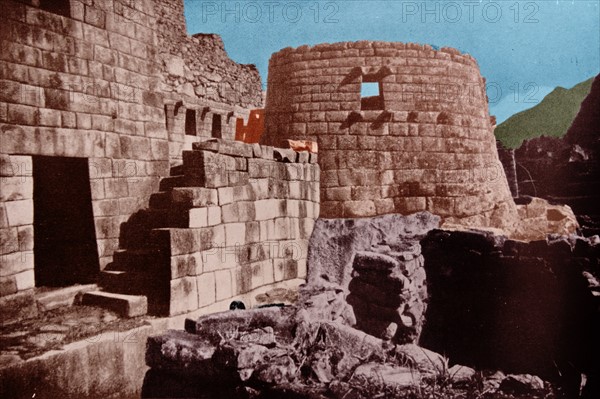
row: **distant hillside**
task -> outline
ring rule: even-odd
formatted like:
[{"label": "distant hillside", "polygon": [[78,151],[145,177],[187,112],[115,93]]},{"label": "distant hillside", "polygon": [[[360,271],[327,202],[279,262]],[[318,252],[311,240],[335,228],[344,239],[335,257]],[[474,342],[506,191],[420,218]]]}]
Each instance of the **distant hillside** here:
[{"label": "distant hillside", "polygon": [[539,104],[532,108],[515,114],[497,127],[495,133],[497,138],[505,147],[516,148],[520,146],[523,140],[541,136],[556,137],[561,137],[567,132],[579,110],[582,102],[589,93],[594,77],[569,89],[558,87],[545,97]]}]

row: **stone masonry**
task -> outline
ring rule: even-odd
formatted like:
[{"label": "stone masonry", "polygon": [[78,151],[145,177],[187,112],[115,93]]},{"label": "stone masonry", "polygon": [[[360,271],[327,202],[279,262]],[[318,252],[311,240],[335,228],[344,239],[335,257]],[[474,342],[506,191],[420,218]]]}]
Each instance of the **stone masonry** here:
[{"label": "stone masonry", "polygon": [[319,212],[319,169],[314,155],[269,147],[215,139],[195,144],[193,151],[184,151],[182,174],[163,179],[161,183],[161,191],[152,195],[149,209],[139,212],[125,226],[122,247],[115,255],[115,260],[102,273],[101,284],[106,291],[124,294],[148,296],[150,313],[172,315],[185,313],[219,303],[226,309],[231,301],[259,288],[287,281],[306,278],[308,240]]},{"label": "stone masonry", "polygon": [[136,225],[140,212],[149,207],[151,195],[160,191],[162,179],[182,172],[169,169],[182,167],[182,149],[192,150],[192,143],[215,136],[233,140],[236,120],[263,103],[259,74],[253,66],[239,65],[228,58],[220,38],[214,35],[192,37],[187,35],[182,1],[66,0],[49,2],[2,0],[0,22],[0,134],[1,187],[0,210],[0,306],[23,308],[22,316],[35,316],[35,308],[33,299],[36,274],[33,190],[36,186],[35,161],[41,157],[79,159],[87,164],[92,214],[90,223],[96,250],[87,253],[97,253],[96,276],[110,264],[119,263],[131,235],[130,226]]},{"label": "stone masonry", "polygon": [[[255,66],[237,64],[228,57],[221,37],[214,34],[200,34],[188,36],[183,11],[183,1],[156,0],[159,50],[158,55],[159,61],[163,66],[160,90],[165,97],[165,107],[170,146],[170,156],[172,160],[181,160],[181,150],[191,148],[194,137],[185,133],[186,112],[191,111],[197,127],[197,135],[203,137],[215,137],[233,140],[235,136],[237,118],[248,118],[250,109],[263,107],[261,78]],[[212,131],[216,117],[222,126],[220,133]],[[179,101],[183,102],[181,106],[176,105]]]},{"label": "stone masonry", "polygon": [[[29,176],[20,180],[19,192],[31,193],[31,156],[77,157],[87,159],[100,268],[109,263],[118,244],[120,224],[146,203],[151,192],[157,189],[160,176],[168,175],[168,142],[162,114],[162,100],[157,91],[159,67],[155,61],[156,43],[152,28],[156,25],[153,2],[69,1],[69,17],[40,9],[32,2],[3,1],[1,23],[2,52],[0,62],[0,123],[3,185],[14,171]],[[18,292],[31,292],[33,278],[24,286],[22,270],[30,270],[34,262],[32,248],[8,247],[2,249],[2,286],[12,286],[0,294],[4,296],[15,292],[10,281],[18,277]],[[31,224],[33,220],[33,202],[30,195],[22,198],[1,198],[9,220],[19,219],[19,225]],[[16,269],[11,259],[25,260]]]},{"label": "stone masonry", "polygon": [[[266,130],[262,140],[266,144],[276,145],[285,139],[303,139],[317,141],[320,149],[322,217],[367,217],[391,213],[407,214],[427,210],[455,224],[513,229],[517,220],[517,213],[497,153],[485,92],[485,83],[473,58],[448,47],[437,51],[426,45],[362,41],[287,48],[275,53],[270,60],[266,109]],[[361,83],[378,83],[379,97],[361,98]]]}]

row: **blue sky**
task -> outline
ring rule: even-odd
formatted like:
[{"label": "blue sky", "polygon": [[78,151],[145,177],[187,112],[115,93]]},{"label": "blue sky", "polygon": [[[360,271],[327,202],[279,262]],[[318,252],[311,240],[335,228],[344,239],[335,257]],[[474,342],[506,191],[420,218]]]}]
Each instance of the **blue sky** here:
[{"label": "blue sky", "polygon": [[471,54],[478,60],[483,76],[487,78],[491,112],[500,122],[517,112],[534,106],[556,86],[569,87],[600,73],[600,0],[495,1],[487,0],[459,0],[455,1],[419,0],[348,0],[340,1],[312,0],[227,1],[184,0],[189,33],[216,33],[222,35],[229,56],[237,62],[256,64],[265,83],[271,54],[285,47],[330,42],[364,40],[378,40],[425,43],[441,47],[450,46]]}]

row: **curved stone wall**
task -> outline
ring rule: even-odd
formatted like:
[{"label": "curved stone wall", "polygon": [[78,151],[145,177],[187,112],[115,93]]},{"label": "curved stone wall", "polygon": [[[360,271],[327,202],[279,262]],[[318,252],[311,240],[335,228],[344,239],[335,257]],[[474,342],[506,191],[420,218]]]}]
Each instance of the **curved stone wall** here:
[{"label": "curved stone wall", "polygon": [[[517,222],[516,210],[497,151],[488,109],[485,84],[474,58],[447,47],[437,51],[426,45],[379,42],[353,42],[286,48],[273,55],[270,61],[266,110],[266,130],[262,140],[264,144],[281,145],[284,139],[317,140],[320,149],[319,160],[321,168],[321,218],[364,217],[393,213],[410,213],[426,210],[444,217],[446,222],[472,226],[512,229]],[[361,84],[367,82],[378,83],[379,97],[361,98]]]}]

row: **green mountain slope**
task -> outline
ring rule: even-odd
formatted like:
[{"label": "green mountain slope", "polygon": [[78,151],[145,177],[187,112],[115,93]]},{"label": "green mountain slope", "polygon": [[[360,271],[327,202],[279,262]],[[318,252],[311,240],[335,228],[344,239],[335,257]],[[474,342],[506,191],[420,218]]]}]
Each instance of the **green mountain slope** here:
[{"label": "green mountain slope", "polygon": [[561,137],[566,133],[578,112],[581,104],[590,91],[593,79],[592,78],[569,89],[558,87],[549,94],[536,106],[527,110],[517,113],[498,126],[495,131],[496,138],[507,148],[518,148],[524,140],[540,136]]}]

